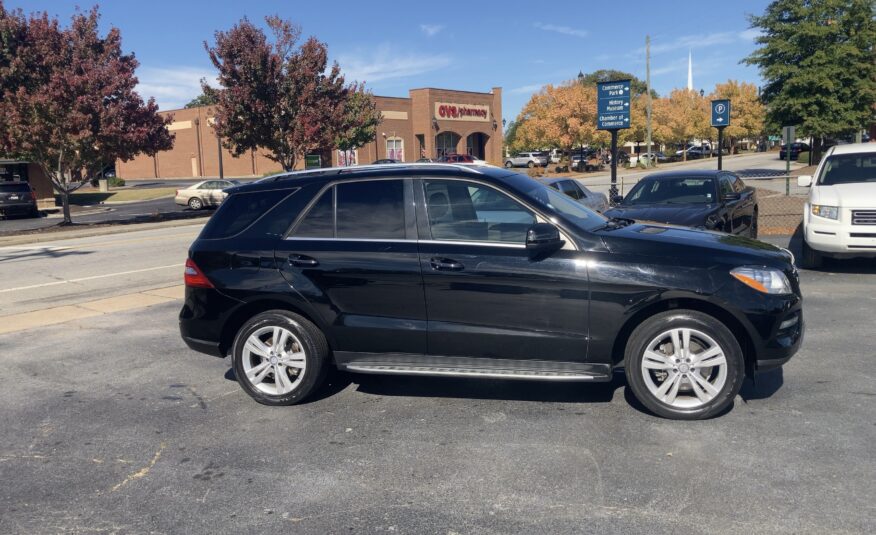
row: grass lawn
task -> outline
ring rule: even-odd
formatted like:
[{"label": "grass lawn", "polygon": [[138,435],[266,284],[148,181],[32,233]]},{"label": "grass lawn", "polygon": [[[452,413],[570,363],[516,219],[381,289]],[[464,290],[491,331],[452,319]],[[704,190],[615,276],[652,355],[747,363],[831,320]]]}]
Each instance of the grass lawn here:
[{"label": "grass lawn", "polygon": [[80,205],[89,205],[98,204],[102,202],[133,201],[145,201],[174,195],[177,188],[165,187],[167,188],[133,188],[121,189],[104,193],[92,191],[78,191],[71,194],[70,199],[71,204]]}]

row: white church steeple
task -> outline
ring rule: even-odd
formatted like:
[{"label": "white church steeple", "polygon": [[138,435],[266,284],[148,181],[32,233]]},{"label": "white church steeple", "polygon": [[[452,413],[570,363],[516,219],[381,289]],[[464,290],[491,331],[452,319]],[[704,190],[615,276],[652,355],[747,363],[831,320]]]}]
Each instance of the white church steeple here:
[{"label": "white church steeple", "polygon": [[693,90],[692,67],[692,54],[690,50],[689,51],[688,74],[687,84],[687,88],[690,92],[691,91]]}]

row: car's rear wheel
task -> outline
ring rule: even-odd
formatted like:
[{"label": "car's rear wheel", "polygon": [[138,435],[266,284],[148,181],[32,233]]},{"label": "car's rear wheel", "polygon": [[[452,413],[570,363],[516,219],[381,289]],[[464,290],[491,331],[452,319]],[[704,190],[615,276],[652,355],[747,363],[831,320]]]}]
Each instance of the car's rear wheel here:
[{"label": "car's rear wheel", "polygon": [[818,251],[810,247],[804,238],[802,248],[802,257],[801,262],[803,267],[807,269],[817,269],[822,267],[823,263],[823,255]]},{"label": "car's rear wheel", "polygon": [[260,403],[268,405],[291,405],[301,401],[318,388],[324,377],[329,351],[326,339],[318,328],[304,317],[281,309],[260,313],[245,323],[239,330],[232,347],[232,365],[239,384],[252,397]]},{"label": "car's rear wheel", "polygon": [[189,199],[187,204],[190,209],[194,210],[198,210],[202,209],[204,205],[201,199],[197,197],[192,197],[194,198]]},{"label": "car's rear wheel", "polygon": [[740,345],[728,328],[716,319],[700,312],[688,310],[674,310],[655,315],[645,321],[634,330],[626,347],[625,370],[628,383],[639,401],[654,413],[665,418],[691,420],[708,418],[721,412],[732,404],[741,387],[744,376],[744,362]]}]

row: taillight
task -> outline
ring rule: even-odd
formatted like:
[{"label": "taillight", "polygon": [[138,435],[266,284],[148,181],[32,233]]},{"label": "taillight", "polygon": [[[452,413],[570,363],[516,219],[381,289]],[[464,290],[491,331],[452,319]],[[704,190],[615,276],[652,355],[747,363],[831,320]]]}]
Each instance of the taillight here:
[{"label": "taillight", "polygon": [[214,286],[200,270],[192,259],[187,259],[185,263],[184,278],[185,286],[197,288],[213,288]]}]

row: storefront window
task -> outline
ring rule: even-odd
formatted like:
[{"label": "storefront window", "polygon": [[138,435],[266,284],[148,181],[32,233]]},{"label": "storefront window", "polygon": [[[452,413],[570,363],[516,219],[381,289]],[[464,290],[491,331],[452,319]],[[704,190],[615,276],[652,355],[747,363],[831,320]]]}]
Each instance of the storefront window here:
[{"label": "storefront window", "polygon": [[435,140],[436,146],[436,157],[439,158],[448,154],[453,154],[457,152],[457,146],[460,139],[459,135],[453,132],[442,132],[436,136]]},{"label": "storefront window", "polygon": [[402,138],[388,138],[386,141],[386,150],[387,158],[396,160],[400,161],[404,161],[404,144]]}]

